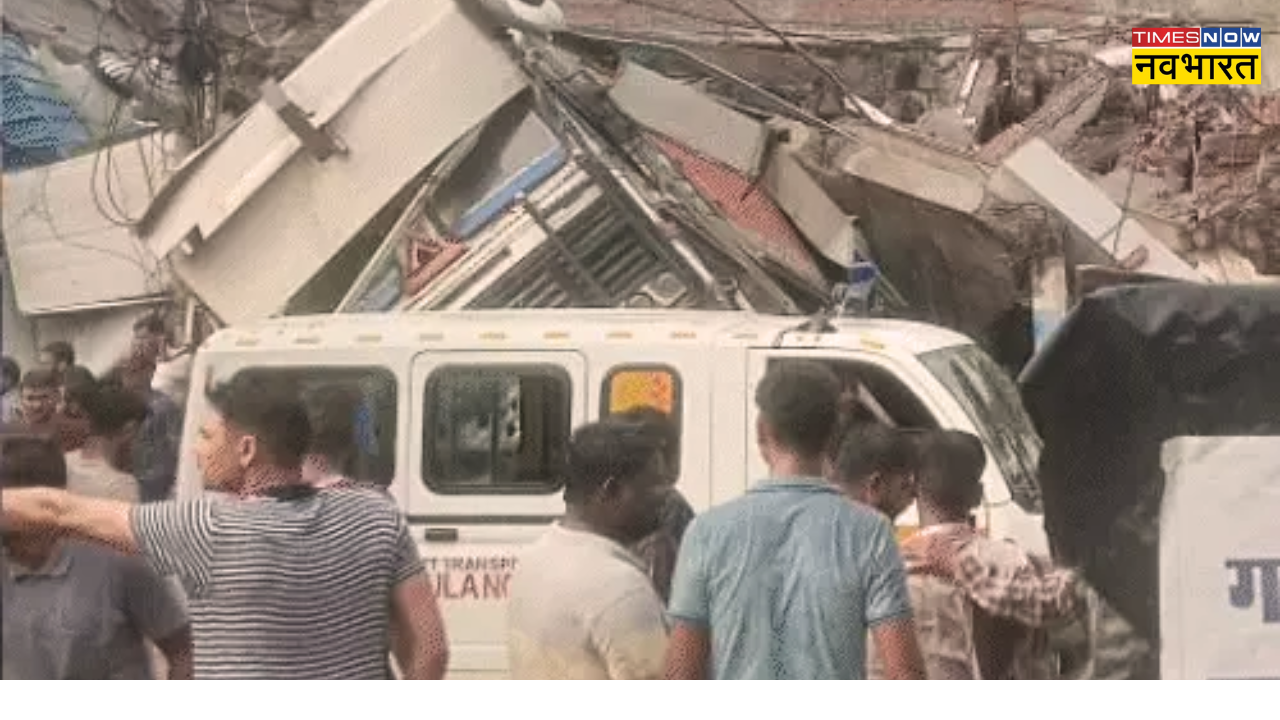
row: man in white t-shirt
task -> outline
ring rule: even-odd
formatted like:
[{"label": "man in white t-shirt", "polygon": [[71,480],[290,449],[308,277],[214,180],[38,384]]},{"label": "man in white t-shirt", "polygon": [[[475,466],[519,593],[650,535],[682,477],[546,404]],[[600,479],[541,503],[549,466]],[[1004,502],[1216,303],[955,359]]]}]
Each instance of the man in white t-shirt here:
[{"label": "man in white t-shirt", "polygon": [[662,461],[662,439],[650,425],[609,420],[580,428],[572,437],[565,487],[566,515],[521,557],[511,584],[508,614],[508,651],[513,679],[660,679],[664,671],[667,631],[663,604],[647,575],[644,563],[627,547],[655,530],[669,485]]},{"label": "man in white t-shirt", "polygon": [[68,476],[67,489],[72,492],[90,497],[133,503],[139,502],[139,484],[133,475],[120,466],[128,459],[138,429],[147,417],[147,405],[140,397],[117,386],[106,384],[89,388],[78,394],[77,401],[89,417],[89,435],[83,447],[66,454]]}]

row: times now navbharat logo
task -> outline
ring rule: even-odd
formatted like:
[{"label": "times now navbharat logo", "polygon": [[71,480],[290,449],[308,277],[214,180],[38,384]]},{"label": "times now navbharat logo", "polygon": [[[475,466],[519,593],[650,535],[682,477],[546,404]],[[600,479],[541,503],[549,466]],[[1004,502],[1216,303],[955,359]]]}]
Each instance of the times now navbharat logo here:
[{"label": "times now navbharat logo", "polygon": [[1261,84],[1261,60],[1262,30],[1254,27],[1202,27],[1198,28],[1133,28],[1131,32],[1132,54],[1132,80],[1134,85],[1208,85]]}]

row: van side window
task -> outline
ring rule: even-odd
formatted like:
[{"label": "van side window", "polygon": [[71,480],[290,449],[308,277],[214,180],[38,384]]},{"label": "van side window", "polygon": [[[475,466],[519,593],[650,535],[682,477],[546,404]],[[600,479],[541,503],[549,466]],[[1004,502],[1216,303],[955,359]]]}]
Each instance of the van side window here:
[{"label": "van side window", "polygon": [[676,447],[668,448],[668,459],[672,466],[666,469],[678,477],[679,472],[682,401],[680,377],[675,369],[669,366],[648,364],[644,365],[622,365],[613,367],[602,382],[600,418],[638,410],[656,410],[665,415],[673,423]]},{"label": "van side window", "polygon": [[920,355],[921,362],[954,396],[974,424],[1005,478],[1012,497],[1021,508],[1032,513],[1043,513],[1043,499],[1038,477],[1039,460],[1043,445],[1026,412],[1017,389],[1004,370],[976,346],[969,345],[937,350]]},{"label": "van side window", "polygon": [[571,424],[572,381],[566,372],[557,365],[528,364],[522,365],[444,366],[435,370],[427,380],[425,392],[424,457],[423,478],[429,489],[438,494],[550,494],[561,488]]},{"label": "van side window", "polygon": [[325,456],[330,460],[330,471],[357,481],[387,487],[395,476],[397,425],[397,381],[393,372],[381,367],[291,367],[256,367],[243,369],[235,373],[258,377],[277,386],[285,386],[301,398],[311,420],[313,433],[313,453]]},{"label": "van side window", "polygon": [[[840,412],[840,422],[842,429],[863,422],[876,422],[902,428],[937,429],[938,423],[919,397],[891,372],[871,364],[848,360],[823,360],[835,372],[841,383]],[[770,359],[770,364],[789,362],[790,358]]]}]

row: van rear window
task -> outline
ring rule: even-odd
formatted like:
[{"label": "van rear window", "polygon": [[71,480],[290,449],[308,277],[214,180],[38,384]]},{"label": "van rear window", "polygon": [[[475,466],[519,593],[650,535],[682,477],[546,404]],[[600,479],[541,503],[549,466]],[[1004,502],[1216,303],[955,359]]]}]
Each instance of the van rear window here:
[{"label": "van rear window", "polygon": [[669,416],[678,415],[678,379],[673,370],[662,367],[642,367],[638,368],[622,368],[613,370],[605,381],[604,397],[607,404],[601,415],[614,415],[647,407],[655,409]]},{"label": "van rear window", "polygon": [[527,364],[523,365],[444,366],[435,370],[428,379],[425,391],[424,457],[423,478],[429,489],[438,494],[549,494],[561,489],[567,446],[571,431],[571,380],[561,367],[554,365]]},{"label": "van rear window", "polygon": [[299,395],[308,411],[314,434],[312,452],[329,457],[331,471],[363,483],[388,487],[394,478],[397,430],[397,382],[394,373],[379,367],[289,367],[253,367],[240,370],[236,373],[259,377],[275,385],[284,385]]},{"label": "van rear window", "polygon": [[606,417],[640,412],[642,417],[655,411],[664,416],[669,423],[671,435],[666,455],[667,469],[675,475],[679,475],[682,409],[681,384],[679,375],[673,367],[662,365],[623,365],[612,368],[602,383],[600,417]]}]

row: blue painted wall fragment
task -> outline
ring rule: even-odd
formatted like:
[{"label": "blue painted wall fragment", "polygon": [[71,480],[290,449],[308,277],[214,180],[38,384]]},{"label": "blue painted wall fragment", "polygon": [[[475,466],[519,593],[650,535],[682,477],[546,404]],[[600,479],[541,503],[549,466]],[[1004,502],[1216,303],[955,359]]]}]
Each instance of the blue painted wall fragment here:
[{"label": "blue painted wall fragment", "polygon": [[4,31],[0,59],[0,98],[2,102],[2,115],[0,119],[0,137],[3,143],[1,161],[5,170],[9,170],[39,166],[66,159],[90,141],[89,133],[72,108],[62,97],[57,86],[49,81],[41,67],[35,62],[26,43],[16,34]]}]

